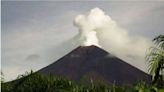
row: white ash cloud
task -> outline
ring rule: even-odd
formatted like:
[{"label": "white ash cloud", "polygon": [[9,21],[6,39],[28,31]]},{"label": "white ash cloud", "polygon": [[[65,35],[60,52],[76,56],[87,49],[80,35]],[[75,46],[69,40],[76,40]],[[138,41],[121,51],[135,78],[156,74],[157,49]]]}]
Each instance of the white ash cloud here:
[{"label": "white ash cloud", "polygon": [[145,62],[144,57],[145,59],[145,53],[148,48],[152,45],[151,41],[150,41],[145,38],[137,36],[130,36],[127,30],[123,29],[117,25],[116,21],[115,21],[108,15],[102,10],[99,8],[93,8],[89,13],[84,15],[82,14],[78,15],[75,19],[75,25],[79,28],[80,32],[80,40],[82,43],[82,45],[86,46],[95,45],[100,47],[100,46],[109,52],[113,54],[131,64],[143,70],[144,71],[146,71],[146,65],[142,62]]},{"label": "white ash cloud", "polygon": [[94,9],[92,9],[88,15],[78,15],[75,19],[74,24],[75,22],[75,27],[76,25],[79,29],[81,38],[80,36],[80,40],[82,44],[80,44],[86,46],[95,45],[100,47],[97,36],[95,35],[97,35],[96,30],[97,28],[102,26],[103,24],[107,22],[107,20],[105,20],[107,16],[105,16],[103,12],[100,9],[96,8]]}]

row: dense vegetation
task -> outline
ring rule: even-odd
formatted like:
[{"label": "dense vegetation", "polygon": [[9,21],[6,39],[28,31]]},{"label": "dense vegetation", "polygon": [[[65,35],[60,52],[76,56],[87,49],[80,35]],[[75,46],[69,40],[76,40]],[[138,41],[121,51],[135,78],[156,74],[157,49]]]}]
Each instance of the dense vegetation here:
[{"label": "dense vegetation", "polygon": [[18,77],[18,79],[14,81],[5,83],[2,82],[1,84],[2,92],[164,92],[164,88],[158,88],[154,86],[149,86],[143,83],[139,83],[131,87],[121,86],[117,86],[113,84],[114,85],[100,84],[96,85],[92,84],[88,86],[78,84],[68,80],[64,78],[59,77],[51,75],[46,76],[36,73],[32,73],[32,72],[28,74],[26,73],[25,75],[21,75],[21,77]]},{"label": "dense vegetation", "polygon": [[155,44],[155,46],[154,47],[150,47],[149,51],[151,51],[147,54],[146,59],[149,64],[149,72],[152,76],[152,84],[155,86],[163,86],[163,83],[161,82],[164,82],[164,35],[159,35],[159,36],[153,39],[153,41]]},{"label": "dense vegetation", "polygon": [[[37,73],[32,73],[34,72],[27,73],[18,77],[18,79],[13,81],[4,83],[5,82],[1,81],[1,89],[2,92],[164,92],[164,72],[162,72],[164,68],[164,35],[160,35],[153,40],[155,42],[155,46],[150,48],[150,51],[146,57],[146,59],[149,64],[149,71],[152,76],[152,84],[148,85],[143,82],[140,82],[130,87],[124,86],[125,85],[119,86],[114,84],[110,85],[104,84],[93,84],[91,81],[90,85],[84,85],[73,82],[64,78],[51,75],[49,75],[45,76]],[[1,79],[2,81],[3,77],[1,77]],[[2,71],[1,74],[2,76]]]}]

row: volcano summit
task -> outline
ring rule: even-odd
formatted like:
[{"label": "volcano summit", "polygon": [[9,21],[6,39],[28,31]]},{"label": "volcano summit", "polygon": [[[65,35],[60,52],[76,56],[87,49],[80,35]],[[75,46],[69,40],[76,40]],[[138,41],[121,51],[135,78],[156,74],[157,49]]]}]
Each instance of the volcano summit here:
[{"label": "volcano summit", "polygon": [[92,80],[93,82],[114,83],[117,85],[121,85],[123,84],[127,85],[131,85],[139,81],[144,81],[149,82],[150,80],[150,76],[142,71],[129,64],[118,58],[114,56],[102,49],[98,47],[91,45],[93,46],[81,46],[77,48],[60,59],[55,62],[44,68],[39,71],[40,73],[46,75],[50,74],[64,77],[71,80],[78,82],[82,81],[86,81],[90,82]]}]

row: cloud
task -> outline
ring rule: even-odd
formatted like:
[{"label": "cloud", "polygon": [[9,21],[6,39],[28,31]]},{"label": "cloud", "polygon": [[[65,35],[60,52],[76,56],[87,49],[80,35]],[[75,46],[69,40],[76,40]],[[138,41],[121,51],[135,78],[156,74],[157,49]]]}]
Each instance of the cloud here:
[{"label": "cloud", "polygon": [[[120,58],[137,67],[145,71],[146,71],[146,65],[144,64],[145,60],[144,59],[146,50],[152,45],[151,41],[143,37],[135,36],[130,36],[127,30],[124,29],[118,26],[116,21],[114,20],[102,10],[99,8],[93,8],[95,9],[91,9],[91,10],[88,14],[82,15],[82,14],[77,16],[75,19],[75,23],[78,28],[79,26],[81,36],[80,39],[86,37],[82,42],[84,42],[85,45],[88,42],[86,41],[90,41],[89,45],[99,45],[98,42],[100,42],[100,44],[104,49]],[[89,40],[84,40],[86,39],[91,39]],[[98,36],[95,36],[96,35]]]},{"label": "cloud", "polygon": [[32,54],[32,55],[27,56],[26,60],[29,61],[36,61],[34,62],[38,61],[39,58],[40,60],[40,56],[36,54]]},{"label": "cloud", "polygon": [[96,31],[94,30],[94,26],[92,25],[88,19],[90,19],[89,16],[93,15],[91,14],[95,12],[93,10],[92,13],[91,12],[88,16],[82,15],[78,15],[75,19],[74,24],[75,22],[75,27],[76,25],[79,29],[79,33],[81,45],[87,46],[94,45],[99,46],[98,40],[96,35]]},{"label": "cloud", "polygon": [[[55,22],[52,16],[51,17],[53,21],[49,22],[46,22],[42,20],[38,20],[34,18],[30,19],[24,16],[23,20],[24,22],[20,19],[17,20],[16,23],[5,25],[7,24],[4,24],[2,30],[3,30],[2,34],[2,68],[4,75],[6,81],[16,78],[18,74],[23,74],[26,72],[24,71],[29,71],[32,69],[33,71],[37,71],[37,70],[42,68],[55,61],[66,54],[67,53],[71,50],[73,42],[69,44],[65,45],[64,43],[67,43],[64,41],[70,41],[70,40],[73,36],[77,34],[77,32],[72,30],[74,30],[73,25],[72,23],[68,23],[74,15],[74,12],[70,11],[72,12],[65,12],[65,13],[58,16],[58,20],[64,20],[68,22],[61,22],[61,21],[57,23]],[[38,17],[42,17],[44,16],[40,16]]]},{"label": "cloud", "polygon": [[[163,11],[163,3],[159,2],[148,2],[150,3],[142,2],[135,3],[133,2],[128,2],[124,3],[112,2],[107,3],[105,2],[55,2],[27,2],[3,2],[2,7],[2,53],[2,71],[3,69],[5,79],[8,80],[14,79],[18,74],[22,74],[26,71],[30,71],[31,69],[35,71],[44,67],[55,61],[63,56],[68,53],[79,45],[74,36],[78,34],[77,28],[73,26],[72,22],[77,14],[84,13],[88,10],[94,7],[99,7],[105,10],[107,17],[110,13],[110,17],[116,22],[116,26],[120,25],[126,29],[119,28],[119,30],[124,30],[127,35],[128,39],[132,39],[131,41],[126,43],[131,43],[126,45],[124,41],[122,46],[117,46],[115,40],[117,35],[118,37],[123,32],[115,31],[116,36],[111,34],[109,34],[110,30],[102,31],[96,31],[99,40],[99,44],[106,50],[111,53],[121,58],[145,71],[144,67],[145,63],[144,56],[144,50],[148,47],[144,44],[149,43],[151,39],[159,34],[163,33]],[[27,62],[26,59],[29,55],[34,55],[32,54],[36,54],[40,56],[41,61],[37,62]],[[149,38],[149,41],[145,38],[141,37],[133,37],[136,35],[142,35]],[[106,37],[111,35],[111,38]],[[135,43],[134,46],[132,43]],[[120,40],[116,40],[118,42]],[[132,47],[128,49],[128,47]]]},{"label": "cloud", "polygon": [[98,44],[98,39],[96,35],[97,29],[102,28],[103,28],[108,25],[113,26],[111,27],[115,26],[115,22],[111,20],[111,18],[107,15],[105,15],[105,14],[102,10],[98,8],[96,8],[92,9],[89,13],[90,14],[84,15],[78,15],[75,19],[75,27],[76,25],[79,29],[80,38],[82,45],[86,46],[95,45],[100,47],[99,42]]}]

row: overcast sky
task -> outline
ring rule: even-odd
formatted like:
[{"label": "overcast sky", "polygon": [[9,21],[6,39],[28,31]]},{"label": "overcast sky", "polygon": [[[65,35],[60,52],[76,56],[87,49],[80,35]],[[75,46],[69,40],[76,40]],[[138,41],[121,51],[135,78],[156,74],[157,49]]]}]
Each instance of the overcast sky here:
[{"label": "overcast sky", "polygon": [[[33,1],[29,2],[22,1],[16,2],[3,1],[1,7],[2,11],[1,16],[1,24],[2,30],[1,32],[2,36],[1,40],[2,44],[2,71],[6,80],[11,80],[15,78],[18,74],[22,74],[26,71],[30,71],[31,69],[35,71],[42,68],[55,61],[78,46],[72,39],[78,34],[78,29],[73,24],[74,19],[77,15],[81,14],[85,14],[89,12],[93,8],[97,7],[101,9],[114,20],[116,21],[118,26],[126,30],[131,37],[142,37],[150,41],[155,37],[161,34],[164,34],[164,2],[160,1],[156,2],[155,1],[147,2],[149,1],[141,2],[143,1],[137,2],[130,2],[126,1],[122,2],[110,2],[104,1],[100,2],[89,2],[85,1],[85,2],[80,1],[74,2],[69,1],[69,2],[64,1],[60,2],[59,1],[49,2],[37,2]],[[146,61],[142,61],[144,65]],[[133,66],[139,66],[138,64]]]}]

